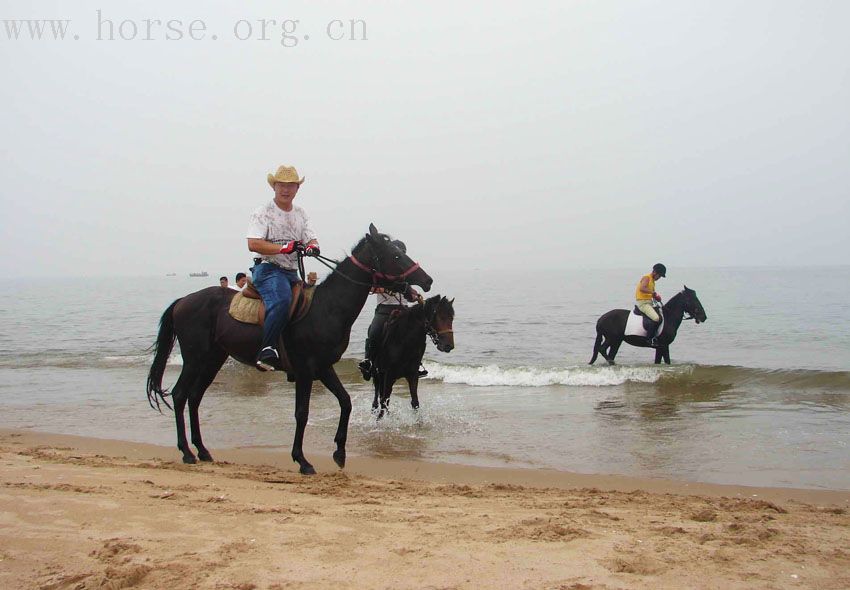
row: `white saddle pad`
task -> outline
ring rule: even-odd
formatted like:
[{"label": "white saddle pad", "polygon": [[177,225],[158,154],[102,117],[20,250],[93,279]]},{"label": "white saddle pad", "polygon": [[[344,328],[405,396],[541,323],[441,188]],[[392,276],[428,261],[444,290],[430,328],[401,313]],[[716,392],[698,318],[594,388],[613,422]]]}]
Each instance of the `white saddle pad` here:
[{"label": "white saddle pad", "polygon": [[[632,336],[647,337],[647,332],[643,325],[644,316],[640,314],[636,314],[633,308],[629,313],[624,334],[627,336]],[[664,317],[662,312],[659,309],[658,312],[661,317],[661,324],[656,332],[656,335],[660,334],[664,325]]]}]

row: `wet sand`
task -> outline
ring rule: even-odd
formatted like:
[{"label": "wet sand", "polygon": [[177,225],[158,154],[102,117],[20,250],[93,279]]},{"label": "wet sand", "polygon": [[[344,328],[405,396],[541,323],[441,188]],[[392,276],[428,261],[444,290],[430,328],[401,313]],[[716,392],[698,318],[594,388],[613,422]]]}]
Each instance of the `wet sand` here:
[{"label": "wet sand", "polygon": [[346,471],[338,471],[323,451],[308,454],[320,473],[313,477],[300,477],[286,452],[253,449],[213,450],[217,463],[183,466],[174,447],[0,429],[0,587],[53,589],[182,588],[545,588],[550,589],[679,588],[850,588],[850,492],[726,486],[532,470],[482,468],[350,456]]}]

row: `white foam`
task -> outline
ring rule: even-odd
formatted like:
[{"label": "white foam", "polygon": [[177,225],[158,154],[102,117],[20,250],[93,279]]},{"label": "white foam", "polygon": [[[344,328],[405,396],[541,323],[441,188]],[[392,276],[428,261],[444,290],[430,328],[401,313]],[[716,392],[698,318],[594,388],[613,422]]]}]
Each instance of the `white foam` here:
[{"label": "white foam", "polygon": [[429,378],[439,379],[446,383],[465,384],[475,386],[510,386],[537,387],[555,385],[588,386],[615,386],[628,382],[655,383],[667,369],[641,366],[633,367],[622,366],[549,368],[541,367],[518,367],[502,368],[495,364],[480,367],[472,366],[456,366],[427,362],[425,366],[429,372]]}]

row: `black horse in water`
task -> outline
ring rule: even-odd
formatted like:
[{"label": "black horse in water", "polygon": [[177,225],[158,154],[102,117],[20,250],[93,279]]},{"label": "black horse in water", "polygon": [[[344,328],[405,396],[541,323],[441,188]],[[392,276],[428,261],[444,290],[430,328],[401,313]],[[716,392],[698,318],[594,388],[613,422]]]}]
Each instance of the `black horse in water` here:
[{"label": "black horse in water", "polygon": [[407,381],[411,396],[411,406],[415,409],[419,409],[418,389],[419,369],[429,335],[439,351],[449,353],[454,347],[453,330],[452,326],[454,317],[453,300],[437,295],[414,306],[393,312],[383,329],[380,345],[372,365],[372,376],[375,392],[372,408],[377,411],[380,403],[379,419],[383,418],[388,409],[393,386],[398,379],[404,377]]},{"label": "black horse in water", "polygon": [[[669,346],[674,340],[683,319],[694,319],[698,324],[708,319],[695,291],[685,286],[683,290],[671,298],[663,307],[664,322],[662,330],[657,336],[657,343],[654,364],[659,364],[663,359],[666,364],[670,364]],[[597,335],[590,364],[595,362],[599,353],[611,365],[615,364],[614,360],[622,341],[637,347],[652,347],[647,337],[625,335],[627,321],[631,310],[616,309],[603,314],[598,320],[596,326]],[[687,312],[692,318],[683,318]]]},{"label": "black horse in water", "polygon": [[[430,276],[392,243],[390,238],[370,224],[369,233],[354,247],[350,256],[336,265],[332,272],[315,290],[311,306],[306,316],[286,328],[283,338],[295,378],[296,399],[295,408],[296,427],[291,457],[299,464],[301,474],[315,474],[314,468],[304,457],[302,446],[313,382],[317,379],[337,398],[341,410],[338,428],[334,440],[337,446],[332,458],[341,468],[345,465],[348,424],[351,408],[350,396],[341,383],[333,367],[347,348],[351,327],[365,303],[371,288],[377,286],[398,290],[403,289],[403,280],[429,291],[432,281]],[[236,291],[227,288],[210,287],[176,300],[163,312],[158,336],[154,345],[155,355],[147,380],[148,402],[156,405],[168,395],[161,384],[165,366],[175,339],[179,342],[184,366],[171,394],[176,420],[178,447],[185,463],[196,463],[186,439],[183,412],[188,400],[192,440],[201,461],[212,461],[212,457],[203,444],[199,424],[198,409],[204,394],[228,356],[252,366],[261,341],[262,327],[235,321],[229,314],[229,305]]]}]

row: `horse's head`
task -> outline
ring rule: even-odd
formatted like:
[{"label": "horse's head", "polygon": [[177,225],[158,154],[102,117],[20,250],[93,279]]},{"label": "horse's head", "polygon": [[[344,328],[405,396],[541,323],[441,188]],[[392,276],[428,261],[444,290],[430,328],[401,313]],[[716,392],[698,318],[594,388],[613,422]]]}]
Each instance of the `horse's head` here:
[{"label": "horse's head", "polygon": [[697,324],[704,322],[708,318],[701,303],[695,291],[684,286],[682,293],[684,297],[684,308],[686,312],[692,316]]},{"label": "horse's head", "polygon": [[368,233],[355,247],[352,252],[352,258],[357,266],[372,273],[373,285],[398,290],[401,283],[407,283],[421,287],[425,292],[429,291],[433,280],[419,265],[412,260],[400,246],[399,242],[393,240],[387,235],[379,232],[374,225],[370,224]]},{"label": "horse's head", "polygon": [[448,353],[454,348],[453,329],[453,322],[454,316],[453,301],[439,295],[427,299],[424,304],[427,332],[438,349],[442,352]]}]

